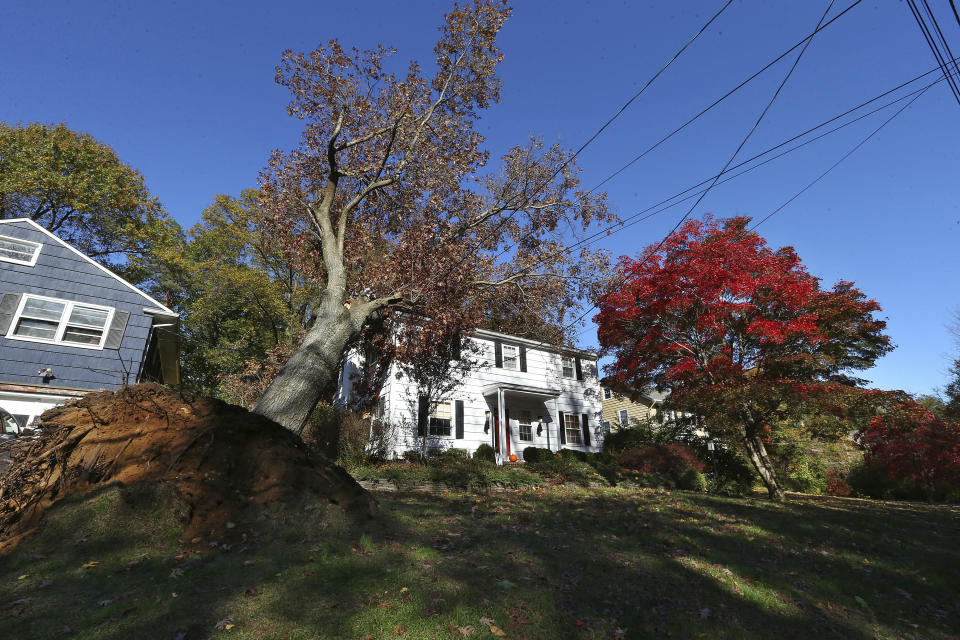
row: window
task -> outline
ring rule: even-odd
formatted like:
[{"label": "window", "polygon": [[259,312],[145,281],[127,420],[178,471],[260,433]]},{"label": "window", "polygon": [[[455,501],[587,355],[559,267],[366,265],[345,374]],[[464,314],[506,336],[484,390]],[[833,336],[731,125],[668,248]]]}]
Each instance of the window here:
[{"label": "window", "polygon": [[611,429],[611,422],[607,420],[603,420],[601,423],[604,433],[609,433]]},{"label": "window", "polygon": [[8,337],[17,339],[65,344],[90,348],[101,348],[113,313],[112,308],[77,303],[38,296],[24,295],[18,312],[11,325]]},{"label": "window", "polygon": [[575,363],[573,357],[561,357],[562,371],[562,377],[571,379],[575,378]]},{"label": "window", "polygon": [[31,266],[35,264],[41,245],[37,243],[5,236],[0,236],[0,260],[17,264],[21,264]]},{"label": "window", "polygon": [[451,407],[451,403],[447,402],[441,402],[436,404],[433,412],[430,417],[429,424],[429,431],[430,435],[448,436],[451,435],[452,418]]},{"label": "window", "polygon": [[532,434],[532,425],[531,412],[528,410],[521,410],[518,415],[519,431],[519,437],[520,441],[532,442],[533,439]]},{"label": "window", "polygon": [[603,399],[611,399],[613,394],[612,393],[611,389],[604,387],[603,390]]},{"label": "window", "polygon": [[568,414],[570,413],[564,415],[565,430],[567,443],[578,445],[582,444],[582,435],[580,425],[579,416],[576,414]]},{"label": "window", "polygon": [[502,347],[503,361],[503,369],[518,370],[519,368],[518,348],[513,345],[508,345],[504,344]]},{"label": "window", "polygon": [[618,411],[618,419],[620,428],[629,428],[629,417],[627,409],[622,409]]}]

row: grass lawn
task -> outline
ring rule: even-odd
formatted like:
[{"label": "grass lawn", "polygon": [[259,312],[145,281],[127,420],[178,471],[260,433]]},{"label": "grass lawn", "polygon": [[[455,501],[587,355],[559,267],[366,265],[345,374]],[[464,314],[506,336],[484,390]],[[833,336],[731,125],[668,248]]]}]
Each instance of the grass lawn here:
[{"label": "grass lawn", "polygon": [[208,554],[180,554],[175,500],[158,491],[139,496],[135,490],[111,488],[52,509],[45,530],[0,560],[0,638],[176,639],[205,638],[462,638],[957,638],[960,624],[960,508],[795,495],[783,506],[757,498],[723,498],[683,492],[565,487],[482,494],[381,493],[382,515],[359,527],[306,505],[278,506],[256,520],[236,523],[237,539],[228,550],[203,539]]}]

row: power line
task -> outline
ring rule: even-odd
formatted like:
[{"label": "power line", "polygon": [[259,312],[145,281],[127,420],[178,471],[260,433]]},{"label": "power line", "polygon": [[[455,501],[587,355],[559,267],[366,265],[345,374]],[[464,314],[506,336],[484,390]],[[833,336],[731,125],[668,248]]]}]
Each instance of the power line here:
[{"label": "power line", "polygon": [[[776,99],[792,75],[808,47],[812,39],[807,39],[786,75],[778,86],[776,90],[749,131],[721,170],[713,179],[710,185],[702,192],[694,203],[680,219],[666,236],[658,242],[656,248],[647,255],[640,264],[649,260],[651,256],[656,254],[672,234],[679,228],[716,184],[720,177],[729,167],[758,127]],[[597,307],[599,303],[595,303],[582,314],[572,322],[564,327],[564,330],[571,328],[582,320]],[[814,34],[820,29],[835,1],[832,0],[820,19]],[[614,288],[625,282],[627,278],[623,278],[621,282],[613,287]]]},{"label": "power line", "polygon": [[908,6],[929,47],[933,53],[937,61],[941,67],[956,100],[960,105],[960,88],[958,88],[955,81],[950,77],[950,72],[942,54],[917,7],[914,0],[906,0]]},{"label": "power line", "polygon": [[[594,239],[615,234],[691,198],[695,197],[700,191],[679,200],[663,208],[657,208],[695,189],[708,183],[717,176],[712,176],[704,180],[602,229],[564,248],[568,250],[591,244]],[[726,172],[717,175],[722,176],[735,170],[815,131],[933,73],[940,71],[940,66],[934,68],[837,115],[755,155],[728,168]],[[945,80],[942,76],[924,87],[913,91],[790,148],[717,183],[722,184],[745,174],[874,114],[923,91],[932,86]],[[649,216],[642,215],[657,209]]]},{"label": "power line", "polygon": [[595,191],[658,147],[718,105],[768,69],[780,61],[800,46],[806,46],[817,33],[831,24],[859,4],[861,0],[857,0],[846,9],[826,23],[821,25],[805,38],[788,49],[729,91],[665,136],[660,139],[600,182],[589,191]]},{"label": "power line", "polygon": [[946,51],[947,55],[952,60],[954,67],[954,72],[960,73],[960,67],[958,65],[950,47],[941,29],[938,21],[927,0],[922,0],[927,14],[935,28],[941,43]]},{"label": "power line", "polygon": [[753,225],[750,229],[752,231],[775,215],[809,189],[831,172],[840,164],[863,146],[868,141],[922,96],[932,85],[931,84],[921,90],[909,101],[858,143],[825,171],[818,176],[811,182],[758,222]]}]

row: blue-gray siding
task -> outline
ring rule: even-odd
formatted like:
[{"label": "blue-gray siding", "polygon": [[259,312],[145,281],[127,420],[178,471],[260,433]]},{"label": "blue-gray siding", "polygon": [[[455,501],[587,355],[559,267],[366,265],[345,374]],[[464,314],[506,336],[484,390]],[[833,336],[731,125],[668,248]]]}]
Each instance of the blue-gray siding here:
[{"label": "blue-gray siding", "polygon": [[0,383],[43,385],[37,370],[48,367],[52,368],[56,377],[46,386],[82,389],[109,389],[121,386],[126,376],[130,382],[135,382],[145,351],[152,318],[144,313],[144,308],[160,309],[148,299],[112,276],[91,264],[63,245],[25,223],[0,224],[0,234],[41,243],[42,247],[36,265],[32,267],[0,261],[0,293],[32,294],[113,307],[131,315],[119,350],[98,350],[0,338]]}]

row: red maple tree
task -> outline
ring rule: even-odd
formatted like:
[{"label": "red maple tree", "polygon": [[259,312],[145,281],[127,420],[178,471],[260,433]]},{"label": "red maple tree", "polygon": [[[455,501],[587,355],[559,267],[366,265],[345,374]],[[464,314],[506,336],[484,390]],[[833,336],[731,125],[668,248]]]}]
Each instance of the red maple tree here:
[{"label": "red maple tree", "polygon": [[[599,299],[599,343],[615,361],[606,368],[612,385],[624,390],[640,390],[652,386],[671,392],[668,403],[675,409],[698,417],[698,426],[729,446],[740,442],[775,500],[784,497],[763,441],[774,437],[779,424],[791,421],[794,428],[815,413],[840,410],[850,388],[864,382],[849,373],[867,368],[892,347],[883,322],[872,315],[881,308],[848,281],[824,290],[817,278],[809,274],[792,248],[770,249],[760,235],[747,229],[749,217],[720,220],[709,217],[688,221],[659,245],[650,246],[637,258],[621,257],[616,284]],[[834,435],[840,436],[844,422],[833,420]],[[810,421],[822,431],[825,421]]]},{"label": "red maple tree", "polygon": [[868,426],[859,430],[856,435],[856,442],[866,450],[867,462],[881,464],[890,478],[899,481],[906,481],[921,490],[929,499],[933,499],[937,489],[947,485],[960,486],[960,426],[942,421],[916,401],[908,400],[883,414],[873,417]]}]

